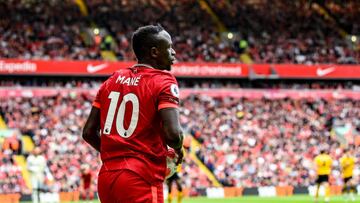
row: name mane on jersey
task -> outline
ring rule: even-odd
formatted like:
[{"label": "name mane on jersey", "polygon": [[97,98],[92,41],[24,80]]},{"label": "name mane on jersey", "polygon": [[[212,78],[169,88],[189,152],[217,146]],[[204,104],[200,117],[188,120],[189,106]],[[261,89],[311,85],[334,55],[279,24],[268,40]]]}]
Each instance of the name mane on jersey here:
[{"label": "name mane on jersey", "polygon": [[125,84],[129,86],[138,86],[138,84],[141,78],[141,76],[133,77],[120,76],[122,75],[118,76],[118,79],[117,77],[116,83],[122,84],[126,85]]}]

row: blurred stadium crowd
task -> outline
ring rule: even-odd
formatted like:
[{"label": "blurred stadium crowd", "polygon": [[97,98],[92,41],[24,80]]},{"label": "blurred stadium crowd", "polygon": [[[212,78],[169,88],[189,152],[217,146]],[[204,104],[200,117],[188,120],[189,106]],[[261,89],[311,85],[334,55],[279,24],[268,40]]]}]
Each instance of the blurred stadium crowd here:
[{"label": "blurred stadium crowd", "polygon": [[[99,164],[99,160],[96,152],[83,143],[81,136],[81,127],[84,123],[90,106],[90,102],[81,97],[74,99],[58,97],[52,98],[37,98],[32,99],[18,98],[15,103],[13,100],[2,101],[1,110],[6,121],[8,127],[19,129],[22,134],[31,136],[36,146],[40,147],[46,158],[51,173],[54,177],[54,182],[51,189],[55,191],[67,191],[77,189],[80,183],[80,168],[83,163],[88,163],[91,167],[92,171],[98,171]],[[8,154],[12,151],[5,150],[3,154]]]},{"label": "blurred stadium crowd", "polygon": [[[130,45],[131,32],[140,25],[160,22],[172,35],[178,61],[191,61],[240,62],[240,54],[248,54],[254,63],[299,63],[306,64],[331,63],[360,64],[359,39],[355,36],[360,34],[359,1],[325,1],[272,1],[271,5],[262,0],[211,0],[205,1],[220,19],[227,31],[219,32],[220,25],[213,21],[205,6],[194,0],[87,0],[85,13],[71,0],[9,0],[0,2],[0,58],[60,60],[103,60],[103,51],[113,52],[117,60],[134,60]],[[265,100],[254,100],[231,98],[213,98],[202,95],[192,95],[181,101],[181,123],[184,129],[202,144],[196,154],[224,186],[251,186],[282,185],[307,186],[315,180],[315,173],[310,164],[321,146],[330,150],[332,158],[338,160],[342,153],[334,131],[337,126],[350,126],[353,137],[360,138],[360,103],[353,100],[325,100],[321,99],[297,100],[289,99]],[[92,98],[88,95],[74,95],[43,98],[0,98],[0,113],[9,128],[19,129],[22,134],[31,136],[36,146],[40,146],[48,162],[49,169],[54,178],[50,188],[55,191],[75,190],[79,188],[81,163],[89,163],[94,177],[96,177],[100,161],[96,152],[83,142],[80,136],[81,130],[90,109]],[[246,83],[226,81],[203,80],[201,81],[180,81],[180,87],[203,88],[262,88],[319,89],[327,88],[360,90],[360,85],[352,82],[324,83],[319,82],[287,83]],[[28,192],[19,168],[11,156],[19,153],[20,139],[15,136],[3,143],[0,153],[0,189],[1,193]],[[34,78],[23,80],[2,78],[0,86],[11,87],[37,86],[61,88],[98,88],[103,80],[99,79],[48,81]],[[183,177],[184,187],[191,188],[190,194],[197,195],[198,190],[212,185],[211,181],[203,174],[191,159],[186,158],[183,167]],[[340,183],[339,163],[335,161],[332,182]],[[350,144],[360,146],[360,139],[353,139]],[[360,151],[356,150],[356,157],[360,160]],[[95,191],[95,178],[93,178],[92,187]]]},{"label": "blurred stadium crowd", "polygon": [[18,193],[29,191],[25,184],[24,179],[23,179],[20,166],[16,165],[12,157],[13,153],[8,150],[2,150],[2,152],[0,152],[0,188],[1,194]]},{"label": "blurred stadium crowd", "polygon": [[[305,64],[328,63],[359,63],[360,59],[359,48],[359,40],[356,35],[360,34],[360,24],[355,20],[360,18],[358,10],[360,6],[358,1],[308,1],[304,0],[292,1],[283,0],[270,3],[266,1],[230,0],[207,0],[207,7],[195,0],[172,0],[168,1],[160,0],[137,0],[133,1],[109,0],[86,0],[86,12],[81,10],[73,1],[68,0],[64,1],[54,0],[49,1],[27,0],[0,1],[0,57],[5,58],[77,60],[102,59],[102,51],[111,51],[117,60],[134,60],[130,47],[131,33],[139,26],[150,23],[160,22],[172,34],[178,61],[198,61],[239,62],[241,53],[247,53],[254,63],[301,63]],[[223,24],[215,23],[208,11],[209,7]]]},{"label": "blurred stadium crowd", "polygon": [[[203,95],[192,95],[182,101],[181,114],[181,124],[185,130],[202,144],[196,153],[199,158],[215,175],[218,180],[225,186],[235,186],[252,187],[272,185],[282,185],[307,186],[313,183],[316,175],[311,161],[319,151],[320,147],[329,149],[333,158],[337,160],[343,155],[339,143],[332,131],[336,126],[351,126],[351,134],[355,139],[348,142],[354,145],[360,146],[360,103],[352,100],[298,100],[286,99],[268,100],[264,99],[254,100],[231,98],[214,98]],[[70,191],[78,189],[80,181],[80,168],[83,163],[89,164],[95,177],[100,163],[96,152],[83,142],[80,136],[81,130],[91,105],[91,98],[86,95],[70,95],[45,98],[18,98],[14,100],[0,99],[0,110],[9,128],[17,128],[24,134],[31,135],[36,145],[41,147],[48,161],[48,166],[55,179],[51,185],[51,189],[55,191]],[[9,149],[2,149],[2,157],[1,174],[3,178],[0,184],[4,192],[27,191],[17,166],[11,163],[11,155],[17,151]],[[211,181],[198,168],[191,159],[186,158],[183,167],[183,180],[185,188],[191,188],[190,194],[195,195],[202,189],[212,185]],[[341,183],[339,162],[335,161],[332,181],[335,185]],[[357,149],[355,156],[360,158],[360,154]],[[91,187],[95,188],[95,178]]]},{"label": "blurred stadium crowd", "polygon": [[[334,100],[328,101],[320,99],[308,100],[279,99],[275,100],[260,99],[256,100],[229,98],[213,98],[202,95],[188,98],[183,101],[182,115],[184,116],[183,126],[190,131],[193,136],[201,142],[203,147],[196,153],[223,185],[254,187],[276,185],[306,186],[313,184],[315,172],[312,161],[321,148],[329,150],[333,159],[338,160],[342,154],[338,140],[332,130],[337,126],[351,126],[350,132],[356,139],[349,142],[353,144],[360,145],[360,136],[358,136],[360,128],[360,103],[352,100]],[[340,184],[340,178],[339,161],[334,164],[333,178],[334,184]],[[358,149],[355,156],[360,157]]]}]

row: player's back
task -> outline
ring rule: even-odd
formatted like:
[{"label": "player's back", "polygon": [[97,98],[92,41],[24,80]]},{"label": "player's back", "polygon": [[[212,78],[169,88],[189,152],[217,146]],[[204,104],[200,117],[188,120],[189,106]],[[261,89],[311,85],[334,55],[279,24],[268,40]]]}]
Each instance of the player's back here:
[{"label": "player's back", "polygon": [[317,167],[317,171],[318,175],[329,175],[331,173],[332,159],[329,155],[325,154],[321,154],[317,156],[316,156],[314,160],[316,164]]},{"label": "player's back", "polygon": [[167,95],[173,85],[177,85],[175,78],[167,72],[144,66],[138,66],[117,71],[103,84],[99,91],[95,102],[99,103],[101,114],[101,157],[104,164],[108,169],[129,169],[137,173],[150,181],[155,179],[159,180],[164,178],[166,162],[165,159],[167,151],[165,140],[161,126],[161,121],[158,112],[161,105],[172,105],[163,102],[164,100],[177,105],[178,99]]},{"label": "player's back", "polygon": [[355,158],[351,156],[344,155],[340,160],[340,164],[342,169],[342,176],[346,178],[349,177],[351,177],[353,174],[353,172],[355,164]]}]

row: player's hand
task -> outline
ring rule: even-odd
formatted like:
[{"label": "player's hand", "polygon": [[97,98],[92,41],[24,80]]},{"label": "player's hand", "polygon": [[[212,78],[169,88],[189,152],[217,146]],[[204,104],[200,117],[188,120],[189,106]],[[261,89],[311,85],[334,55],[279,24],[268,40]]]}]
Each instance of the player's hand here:
[{"label": "player's hand", "polygon": [[184,153],[183,148],[182,148],[175,150],[175,152],[178,156],[178,161],[177,159],[176,165],[178,165],[182,163],[183,161]]}]

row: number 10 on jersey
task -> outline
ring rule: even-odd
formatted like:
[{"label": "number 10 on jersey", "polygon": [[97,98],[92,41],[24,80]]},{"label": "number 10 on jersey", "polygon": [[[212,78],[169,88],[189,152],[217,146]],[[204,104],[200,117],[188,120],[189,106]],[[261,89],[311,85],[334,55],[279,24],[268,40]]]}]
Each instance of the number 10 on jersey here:
[{"label": "number 10 on jersey", "polygon": [[[134,132],[137,126],[139,115],[139,102],[138,98],[135,94],[131,93],[127,93],[123,98],[119,107],[116,118],[116,128],[117,132],[121,137],[125,138],[129,138]],[[109,135],[111,132],[116,110],[120,95],[120,92],[113,91],[109,94],[108,98],[111,100],[103,130],[103,134]],[[124,120],[126,108],[126,103],[131,101],[132,105],[132,111],[130,124],[128,128],[129,129],[125,129],[124,124]]]}]

